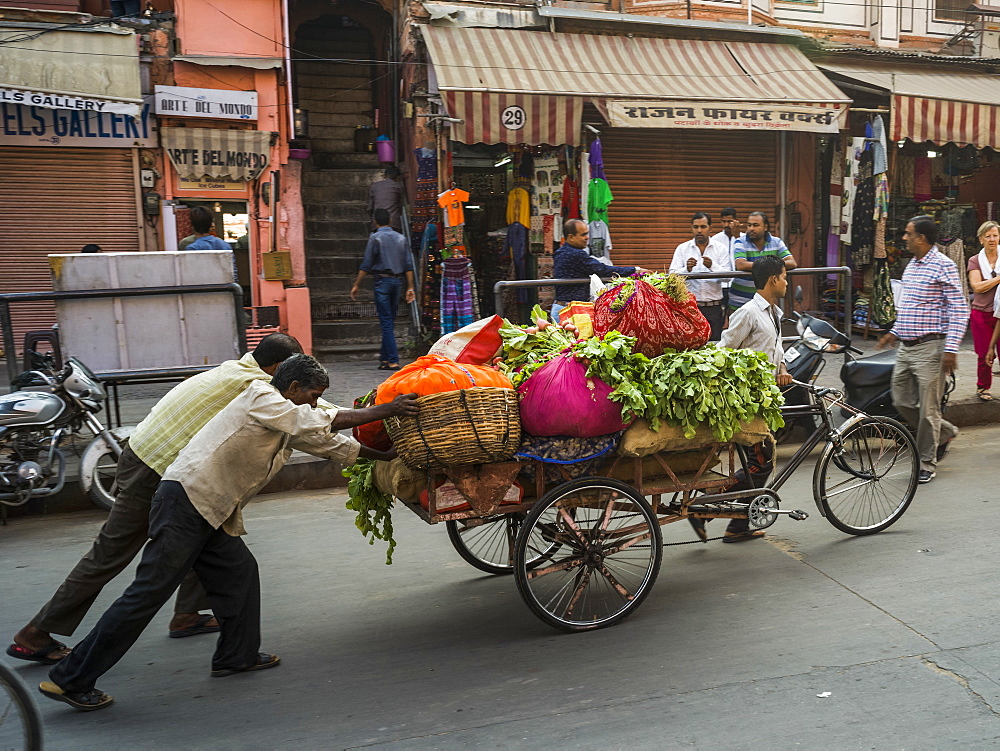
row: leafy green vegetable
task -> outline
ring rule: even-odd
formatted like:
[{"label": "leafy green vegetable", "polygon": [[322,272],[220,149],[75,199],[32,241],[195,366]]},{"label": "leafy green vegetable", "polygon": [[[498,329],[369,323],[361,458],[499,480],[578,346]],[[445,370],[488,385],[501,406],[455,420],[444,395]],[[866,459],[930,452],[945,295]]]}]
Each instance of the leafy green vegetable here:
[{"label": "leafy green vegetable", "polygon": [[[522,327],[505,320],[499,332],[503,342],[503,360],[500,364],[501,371],[510,378],[515,388],[532,373],[574,343],[575,339],[566,331],[555,324],[547,323],[542,327],[538,326]],[[548,322],[547,314],[536,304],[531,313],[532,320],[536,321]]]},{"label": "leafy green vegetable", "polygon": [[354,465],[344,468],[341,474],[349,479],[348,489],[349,499],[346,504],[346,508],[356,512],[355,525],[369,540],[369,545],[374,545],[375,539],[380,539],[388,542],[386,565],[391,565],[393,552],[396,545],[393,535],[393,529],[391,517],[392,496],[382,492],[374,485],[373,478],[375,460],[359,458]]},{"label": "leafy green vegetable", "polygon": [[687,301],[689,297],[689,292],[685,280],[682,276],[676,274],[659,272],[652,272],[639,277],[644,281],[648,283],[662,293],[679,303],[683,303]]},{"label": "leafy green vegetable", "polygon": [[763,353],[747,350],[732,350],[708,345],[702,349],[678,352],[671,350],[652,360],[647,372],[649,389],[654,397],[644,414],[656,431],[661,421],[683,428],[687,438],[694,437],[696,426],[707,423],[718,440],[727,441],[740,429],[740,425],[758,416],[762,417],[772,431],[784,424],[780,411],[784,399],[774,380],[774,367]]},{"label": "leafy green vegetable", "polygon": [[602,337],[593,337],[576,343],[572,349],[576,358],[588,363],[587,376],[599,378],[616,390],[610,395],[613,400],[622,404],[623,419],[628,419],[644,413],[652,399],[652,393],[644,388],[647,372],[651,362],[645,355],[633,352],[636,339],[612,330]]}]

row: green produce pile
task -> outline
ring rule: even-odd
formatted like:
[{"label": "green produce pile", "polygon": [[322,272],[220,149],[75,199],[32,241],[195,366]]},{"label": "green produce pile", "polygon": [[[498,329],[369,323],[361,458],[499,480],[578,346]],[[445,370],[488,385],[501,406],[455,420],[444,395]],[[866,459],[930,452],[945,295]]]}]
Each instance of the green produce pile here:
[{"label": "green produce pile", "polygon": [[631,351],[636,340],[613,330],[604,336],[575,341],[554,325],[531,333],[506,321],[500,332],[504,340],[504,361],[499,365],[517,386],[542,365],[568,348],[588,367],[587,376],[599,378],[614,388],[609,398],[621,405],[623,418],[645,417],[656,431],[663,423],[682,428],[688,438],[693,437],[697,426],[707,423],[719,441],[728,441],[742,425],[759,415],[773,431],[785,424],[779,410],[784,400],[775,383],[773,366],[764,354],[748,350],[732,350],[710,345],[697,350],[681,351],[668,350],[662,355],[651,359]]},{"label": "green produce pile", "polygon": [[388,542],[386,565],[391,565],[393,552],[396,545],[393,535],[393,529],[391,517],[392,496],[384,493],[375,486],[373,480],[373,472],[376,460],[359,458],[355,464],[342,470],[343,476],[349,478],[348,491],[349,499],[346,504],[347,509],[357,512],[355,525],[369,540],[369,544],[374,545],[375,539],[383,540]]}]

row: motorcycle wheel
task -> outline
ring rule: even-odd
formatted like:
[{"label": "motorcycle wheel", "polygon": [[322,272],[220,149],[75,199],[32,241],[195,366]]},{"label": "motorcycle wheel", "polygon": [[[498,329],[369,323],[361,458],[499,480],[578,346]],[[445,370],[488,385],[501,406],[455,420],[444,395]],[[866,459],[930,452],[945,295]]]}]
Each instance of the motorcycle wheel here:
[{"label": "motorcycle wheel", "polygon": [[[109,511],[114,506],[116,491],[116,473],[118,456],[99,435],[88,445],[80,459],[80,479],[81,487],[95,506]],[[132,431],[131,427],[111,429],[111,432],[120,443],[124,442]]]}]

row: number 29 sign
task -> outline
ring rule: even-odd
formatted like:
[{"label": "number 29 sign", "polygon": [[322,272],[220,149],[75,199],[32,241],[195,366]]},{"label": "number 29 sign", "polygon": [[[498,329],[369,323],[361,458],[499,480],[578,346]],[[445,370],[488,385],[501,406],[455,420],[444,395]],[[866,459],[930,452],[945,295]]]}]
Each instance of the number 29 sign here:
[{"label": "number 29 sign", "polygon": [[516,105],[512,105],[505,108],[501,114],[501,122],[503,127],[508,130],[520,130],[526,125],[526,115],[525,110],[520,106]]}]

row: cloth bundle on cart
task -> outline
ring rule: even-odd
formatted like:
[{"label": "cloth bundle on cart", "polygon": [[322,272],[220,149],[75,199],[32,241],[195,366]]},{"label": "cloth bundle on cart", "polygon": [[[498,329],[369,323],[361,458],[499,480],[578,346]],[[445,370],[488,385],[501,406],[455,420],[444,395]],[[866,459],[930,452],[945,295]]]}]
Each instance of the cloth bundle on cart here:
[{"label": "cloth bundle on cart", "polygon": [[[626,430],[618,447],[618,454],[628,457],[643,457],[663,451],[682,451],[691,450],[718,442],[709,426],[705,424],[699,426],[694,437],[686,439],[683,428],[663,424],[658,431],[652,430],[648,421],[640,417]],[[762,418],[758,417],[745,424],[731,437],[730,442],[748,446],[761,442],[771,437],[766,421]]]}]

